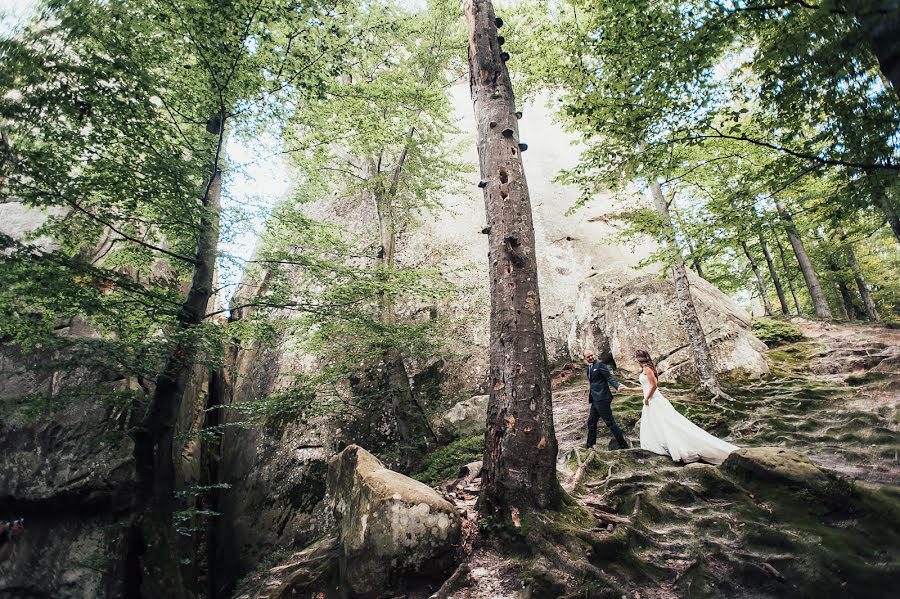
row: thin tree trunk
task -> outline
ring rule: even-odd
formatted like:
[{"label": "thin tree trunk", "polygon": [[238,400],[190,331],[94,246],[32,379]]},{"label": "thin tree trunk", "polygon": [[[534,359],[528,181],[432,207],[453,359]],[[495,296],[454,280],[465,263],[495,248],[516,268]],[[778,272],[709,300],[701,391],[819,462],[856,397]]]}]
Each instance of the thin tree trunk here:
[{"label": "thin tree trunk", "polygon": [[795,305],[795,311],[798,316],[800,316],[801,312],[798,299],[796,294],[796,290],[793,283],[793,276],[787,261],[783,246],[776,234],[775,239],[776,245],[778,249],[782,265],[785,270],[785,275],[791,295]]},{"label": "thin tree trunk", "polygon": [[471,93],[475,112],[480,170],[486,208],[491,302],[491,386],[485,442],[484,469],[479,508],[481,513],[508,523],[516,509],[557,507],[562,497],[556,474],[557,443],[554,429],[549,374],[542,325],[534,233],[529,193],[521,158],[514,96],[507,68],[501,56],[494,10],[490,0],[467,0],[464,8],[468,31],[468,51]]},{"label": "thin tree trunk", "polygon": [[761,299],[763,303],[765,315],[770,316],[772,313],[772,307],[770,302],[762,275],[757,262],[745,241],[741,240],[740,242],[742,249],[750,264],[756,279]]},{"label": "thin tree trunk", "polygon": [[686,239],[688,247],[690,254],[691,262],[698,276],[704,279],[706,278],[703,273],[701,263],[691,242],[690,239]]},{"label": "thin tree trunk", "polygon": [[[411,451],[404,451],[407,467],[415,457],[415,450],[424,450],[435,438],[424,411],[416,399],[400,348],[390,347],[385,350],[383,359],[390,396],[391,405],[401,440]],[[393,199],[397,191],[400,172],[404,166],[408,151],[408,145],[403,148],[389,190],[377,190],[373,193],[379,224],[381,248],[379,254],[381,266],[389,273],[395,268],[396,224],[394,213]],[[395,304],[392,297],[386,292],[381,292],[380,297],[381,317],[382,323],[389,327],[395,326],[397,322]],[[374,180],[379,174],[373,160],[369,160],[369,179]]]},{"label": "thin tree trunk", "polygon": [[824,239],[818,236],[826,264],[832,273],[832,280],[836,295],[840,299],[837,303],[838,311],[842,316],[841,317],[851,321],[857,320],[858,311],[852,293],[847,284],[843,267],[839,264],[831,245]]},{"label": "thin tree trunk", "polygon": [[865,306],[867,318],[871,321],[879,321],[879,316],[874,301],[869,291],[859,266],[851,244],[847,241],[847,237],[843,229],[838,228],[837,232],[843,241],[847,260],[852,272],[861,297]]},{"label": "thin tree trunk", "polygon": [[846,298],[842,295],[846,290],[841,289],[836,279],[832,281],[833,294],[841,300],[836,303],[837,309],[837,318],[843,320],[854,320],[852,316],[852,308],[848,311],[848,304]]},{"label": "thin tree trunk", "polygon": [[814,306],[817,317],[825,319],[831,319],[832,315],[817,275],[796,228],[793,223],[792,216],[780,201],[776,201],[776,206],[784,224],[785,231],[792,246]]},{"label": "thin tree trunk", "polygon": [[843,313],[846,319],[852,321],[856,320],[857,313],[855,304],[853,300],[852,294],[843,279],[843,274],[842,270],[833,258],[828,257],[828,264],[834,275],[834,283],[838,297],[840,297],[839,311]]},{"label": "thin tree trunk", "polygon": [[[700,380],[701,385],[714,395],[725,396],[719,385],[709,348],[691,296],[689,280],[681,253],[673,240],[667,244],[676,255],[676,262],[674,268],[674,282],[679,309],[692,349]],[[663,225],[666,229],[667,237],[671,240],[673,230],[668,208],[660,185],[656,179],[652,178],[650,182],[651,195],[656,209],[663,221]]]},{"label": "thin tree trunk", "polygon": [[155,390],[141,424],[133,434],[137,487],[139,541],[147,547],[141,559],[141,587],[143,595],[149,597],[182,597],[186,588],[181,580],[176,535],[171,519],[175,509],[176,471],[174,455],[174,432],[181,404],[190,381],[196,361],[198,349],[192,330],[203,322],[213,290],[215,266],[219,236],[222,183],[220,161],[224,153],[224,118],[219,118],[217,149],[202,202],[203,209],[198,228],[198,240],[191,286],[177,318],[176,344],[157,380]]},{"label": "thin tree trunk", "polygon": [[762,231],[760,230],[758,234],[759,240],[776,292],[778,298],[781,306],[781,310],[784,315],[789,315],[790,311],[779,276],[775,267],[774,261]]},{"label": "thin tree trunk", "polygon": [[886,220],[889,224],[897,241],[900,242],[900,219],[894,210],[889,198],[883,191],[880,195],[879,203],[884,214]]}]

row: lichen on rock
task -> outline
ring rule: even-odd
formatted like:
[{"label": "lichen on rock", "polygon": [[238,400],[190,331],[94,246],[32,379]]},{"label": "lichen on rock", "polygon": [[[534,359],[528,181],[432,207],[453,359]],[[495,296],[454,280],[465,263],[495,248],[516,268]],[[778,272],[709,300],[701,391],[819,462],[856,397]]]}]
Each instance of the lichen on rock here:
[{"label": "lichen on rock", "polygon": [[399,575],[440,575],[452,563],[452,549],[460,538],[461,522],[454,506],[424,484],[388,469],[373,455],[356,445],[351,445],[330,461],[328,473],[328,494],[337,517],[340,543],[340,570],[342,580],[353,595],[363,597],[376,596],[385,586],[396,582]]}]

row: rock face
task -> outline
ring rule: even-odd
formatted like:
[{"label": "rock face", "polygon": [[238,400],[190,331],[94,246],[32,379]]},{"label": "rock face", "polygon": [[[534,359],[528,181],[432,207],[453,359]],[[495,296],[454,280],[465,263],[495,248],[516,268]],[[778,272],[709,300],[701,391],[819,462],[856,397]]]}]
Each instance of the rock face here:
[{"label": "rock face", "polygon": [[436,418],[433,424],[433,429],[440,442],[445,443],[457,439],[483,433],[486,425],[486,414],[489,399],[489,395],[478,395],[456,404]]},{"label": "rock face", "polygon": [[[687,335],[681,323],[672,280],[621,269],[594,273],[580,285],[574,317],[568,338],[569,353],[577,359],[585,348],[595,348],[602,360],[614,362],[618,367],[635,373],[639,368],[633,357],[635,349],[647,349],[657,362],[662,379],[667,381],[696,379],[697,375]],[[769,372],[765,356],[766,346],[752,335],[750,316],[727,296],[703,279],[691,275],[692,295],[718,372],[728,375],[756,377]]]},{"label": "rock face", "polygon": [[328,464],[328,490],[336,514],[339,518],[340,558],[342,576],[352,593],[361,597],[373,597],[381,594],[388,584],[400,573],[437,574],[449,564],[450,552],[460,537],[461,527],[460,518],[454,506],[424,484],[387,469],[378,459],[360,447],[353,445],[344,450]]},{"label": "rock face", "polygon": [[8,347],[0,350],[0,441],[4,463],[0,470],[0,514],[25,518],[26,532],[17,543],[9,561],[0,566],[0,596],[50,596],[61,599],[87,597],[118,596],[120,579],[104,576],[104,570],[116,568],[116,557],[122,553],[122,529],[114,525],[129,503],[129,491],[134,471],[131,460],[131,445],[122,432],[127,425],[127,411],[94,401],[81,402],[63,409],[50,417],[39,417],[35,422],[18,413],[15,407],[18,399],[28,394],[53,392],[61,386],[85,386],[102,393],[104,387],[117,384],[112,381],[104,383],[103,373],[79,371],[64,373],[27,371],[26,367],[39,357],[25,357]]}]

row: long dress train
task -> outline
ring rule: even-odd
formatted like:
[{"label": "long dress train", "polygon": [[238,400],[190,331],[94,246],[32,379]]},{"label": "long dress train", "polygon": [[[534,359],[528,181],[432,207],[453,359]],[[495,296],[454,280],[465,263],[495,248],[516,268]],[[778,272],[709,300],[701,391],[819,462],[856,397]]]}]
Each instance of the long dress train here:
[{"label": "long dress train", "polygon": [[[640,424],[640,440],[641,448],[663,455],[669,454],[674,461],[693,462],[701,460],[714,464],[721,464],[729,454],[738,448],[734,445],[712,435],[696,425],[676,410],[657,387],[648,404],[643,406]],[[641,372],[640,381],[645,393],[650,384],[647,376]]]}]

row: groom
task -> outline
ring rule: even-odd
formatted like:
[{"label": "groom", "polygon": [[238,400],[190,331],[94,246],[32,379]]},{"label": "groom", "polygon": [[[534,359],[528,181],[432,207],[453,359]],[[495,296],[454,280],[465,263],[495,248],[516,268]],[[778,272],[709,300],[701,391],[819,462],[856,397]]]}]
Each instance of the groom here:
[{"label": "groom", "polygon": [[612,375],[604,364],[595,358],[593,350],[586,350],[582,353],[587,366],[587,377],[590,386],[588,399],[590,406],[590,413],[587,423],[588,430],[587,447],[592,448],[596,442],[598,421],[602,418],[606,425],[612,433],[620,449],[624,449],[628,447],[627,443],[613,416],[611,409],[612,395],[608,386],[611,385],[619,390],[620,384]]}]

